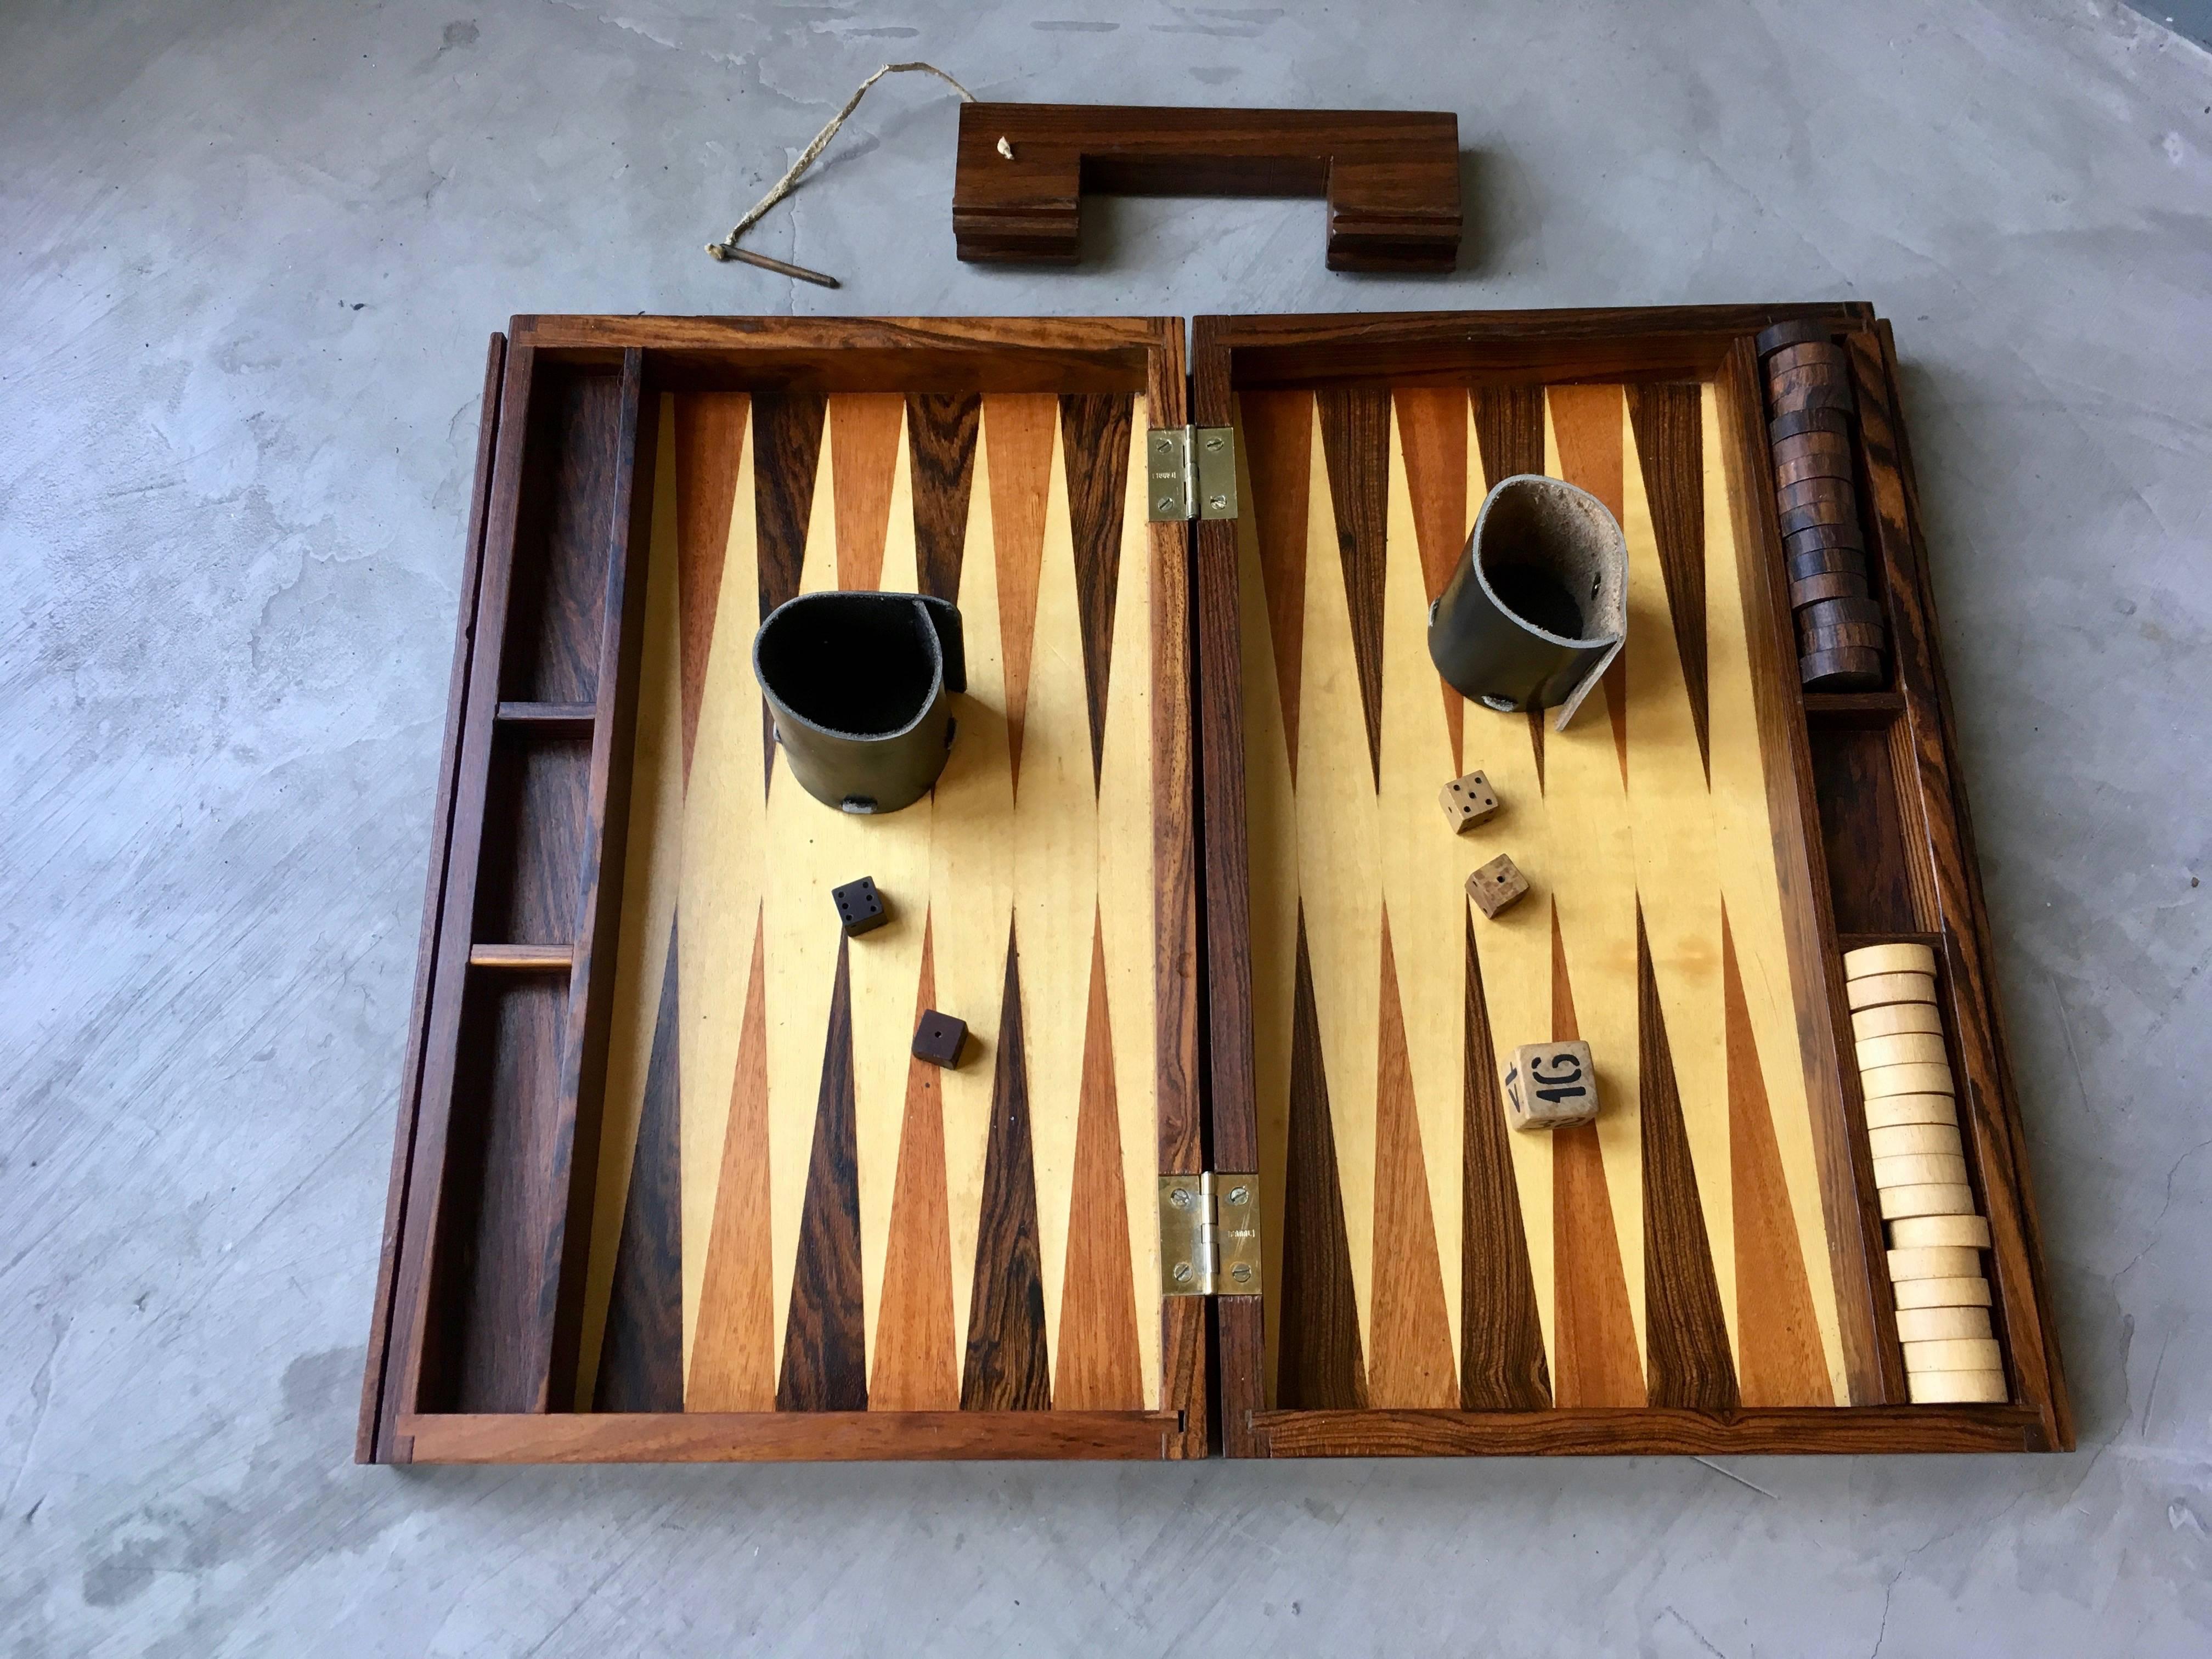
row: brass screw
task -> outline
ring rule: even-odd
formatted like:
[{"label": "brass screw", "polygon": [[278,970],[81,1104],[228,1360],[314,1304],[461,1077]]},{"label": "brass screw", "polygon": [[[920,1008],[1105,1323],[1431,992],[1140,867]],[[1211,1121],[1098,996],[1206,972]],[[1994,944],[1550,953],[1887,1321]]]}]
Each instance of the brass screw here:
[{"label": "brass screw", "polygon": [[1231,1268],[1231,1278],[1239,1284],[1248,1282],[1251,1276],[1251,1268],[1249,1263],[1238,1262]]},{"label": "brass screw", "polygon": [[1173,1274],[1175,1281],[1179,1284],[1187,1283],[1192,1277],[1192,1267],[1188,1262],[1179,1262],[1174,1267]]},{"label": "brass screw", "polygon": [[1178,1209],[1188,1209],[1193,1201],[1188,1189],[1177,1187],[1170,1191],[1170,1203]]},{"label": "brass screw", "polygon": [[1249,1196],[1248,1190],[1244,1186],[1239,1185],[1231,1188],[1227,1194],[1228,1201],[1232,1205],[1243,1205]]}]

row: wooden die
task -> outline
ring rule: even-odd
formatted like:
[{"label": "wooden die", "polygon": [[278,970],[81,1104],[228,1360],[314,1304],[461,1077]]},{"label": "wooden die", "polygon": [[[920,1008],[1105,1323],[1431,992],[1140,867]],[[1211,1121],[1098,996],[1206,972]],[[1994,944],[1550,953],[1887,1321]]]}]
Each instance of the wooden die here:
[{"label": "wooden die", "polygon": [[1486,917],[1494,919],[1529,891],[1528,883],[1508,855],[1501,854],[1474,872],[1467,879],[1466,889],[1470,897],[1481,908]]},{"label": "wooden die", "polygon": [[1563,1128],[1591,1123],[1599,1113],[1592,1054],[1586,1042],[1571,1041],[1520,1045],[1515,1051],[1504,1079],[1509,1116],[1514,1128],[1522,1130]]},{"label": "wooden die", "polygon": [[1453,831],[1461,833],[1492,815],[1499,805],[1494,790],[1483,773],[1478,770],[1448,783],[1440,793],[1440,804]]}]

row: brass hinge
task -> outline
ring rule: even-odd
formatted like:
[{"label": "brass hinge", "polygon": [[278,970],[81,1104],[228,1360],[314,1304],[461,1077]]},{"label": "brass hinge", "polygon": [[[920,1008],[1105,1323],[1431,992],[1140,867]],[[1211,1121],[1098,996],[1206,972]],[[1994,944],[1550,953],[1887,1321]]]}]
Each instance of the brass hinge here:
[{"label": "brass hinge", "polygon": [[1153,522],[1186,521],[1193,519],[1235,520],[1238,511],[1233,428],[1183,427],[1152,429],[1146,445],[1148,517]]},{"label": "brass hinge", "polygon": [[1258,1295],[1261,1289],[1256,1176],[1249,1174],[1218,1174],[1209,1171],[1200,1175],[1162,1176],[1159,1182],[1162,1293],[1168,1296]]}]

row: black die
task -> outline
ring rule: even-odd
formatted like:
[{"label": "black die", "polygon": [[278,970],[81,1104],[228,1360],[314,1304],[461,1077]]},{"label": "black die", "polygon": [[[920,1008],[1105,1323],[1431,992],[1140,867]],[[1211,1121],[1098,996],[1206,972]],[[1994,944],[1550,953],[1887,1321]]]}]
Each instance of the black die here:
[{"label": "black die", "polygon": [[843,931],[848,937],[859,935],[884,925],[888,920],[883,901],[871,877],[865,877],[834,889],[832,894]]},{"label": "black die", "polygon": [[963,1021],[930,1008],[922,1013],[911,1048],[915,1057],[941,1067],[957,1067],[960,1062],[968,1030]]}]

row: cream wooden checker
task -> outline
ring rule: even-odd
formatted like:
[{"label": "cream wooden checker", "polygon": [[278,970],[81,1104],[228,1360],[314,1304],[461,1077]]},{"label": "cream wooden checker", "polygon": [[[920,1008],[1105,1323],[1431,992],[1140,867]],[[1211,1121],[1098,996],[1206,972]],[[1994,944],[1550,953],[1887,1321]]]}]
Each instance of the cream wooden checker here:
[{"label": "cream wooden checker", "polygon": [[1859,1040],[1855,1043],[1858,1064],[1863,1071],[1902,1064],[1948,1063],[1948,1051],[1941,1034],[1916,1031]]},{"label": "cream wooden checker", "polygon": [[1973,1249],[1941,1247],[1911,1249],[1891,1249],[1887,1253],[1888,1269],[1893,1282],[1965,1277],[1981,1273],[1979,1254]]},{"label": "cream wooden checker", "polygon": [[1852,1014],[1854,1038],[1861,1042],[1881,1037],[1911,1033],[1942,1034],[1941,1015],[1932,1003],[1891,1003],[1863,1009]]},{"label": "cream wooden checker", "polygon": [[1902,1345],[1907,1374],[1920,1371],[1942,1371],[2001,1370],[2002,1360],[1999,1346],[1994,1339],[1952,1339],[1925,1341],[1905,1341]]},{"label": "cream wooden checker", "polygon": [[1929,1154],[1960,1158],[1964,1155],[1958,1127],[1948,1123],[1903,1124],[1869,1129],[1869,1150],[1876,1161],[1911,1154]]},{"label": "cream wooden checker", "polygon": [[1962,1156],[1913,1152],[1873,1158],[1873,1174],[1877,1188],[1940,1184],[1966,1184],[1967,1177]]},{"label": "cream wooden checker", "polygon": [[1898,1310],[1943,1307],[1990,1307],[1992,1301],[1990,1285],[1978,1271],[1971,1276],[1902,1281],[1893,1284]]},{"label": "cream wooden checker", "polygon": [[1899,1003],[1934,1003],[1934,980],[1929,974],[1893,973],[1847,981],[1847,1003],[1854,1010]]},{"label": "cream wooden checker", "polygon": [[1971,1188],[1963,1184],[1945,1183],[1910,1185],[1881,1189],[1877,1194],[1882,1218],[1887,1220],[1905,1217],[1975,1213],[1975,1207]]},{"label": "cream wooden checker", "polygon": [[1866,1121],[1869,1130],[1909,1124],[1935,1124],[1957,1126],[1955,1101],[1948,1092],[1897,1096],[1866,1101]]},{"label": "cream wooden checker", "polygon": [[1923,1372],[1907,1374],[1910,1398],[1912,1403],[2007,1403],[2010,1398],[2002,1370]]},{"label": "cream wooden checker", "polygon": [[1862,1073],[1863,1092],[1868,1100],[1914,1094],[1955,1094],[1955,1082],[1948,1064],[1920,1064],[1884,1066]]},{"label": "cream wooden checker", "polygon": [[1899,1218],[1888,1224],[1890,1245],[1893,1248],[1948,1247],[1982,1249],[1990,1247],[1991,1235],[1987,1221],[1978,1214],[1936,1215]]},{"label": "cream wooden checker", "polygon": [[1906,1343],[1954,1340],[1990,1340],[1993,1335],[1989,1310],[1979,1307],[1945,1307],[1899,1310],[1896,1317],[1899,1341]]},{"label": "cream wooden checker", "polygon": [[1911,973],[1933,976],[1936,965],[1933,951],[1928,945],[1914,943],[1894,943],[1862,947],[1844,953],[1843,959],[1847,977],[1855,980],[1879,975]]}]

